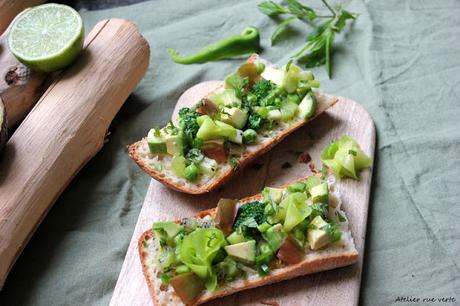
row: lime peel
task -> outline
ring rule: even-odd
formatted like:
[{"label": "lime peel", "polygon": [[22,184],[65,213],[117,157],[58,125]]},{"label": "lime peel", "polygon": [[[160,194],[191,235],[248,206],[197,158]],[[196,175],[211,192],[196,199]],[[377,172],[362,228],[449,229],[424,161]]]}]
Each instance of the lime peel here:
[{"label": "lime peel", "polygon": [[34,70],[45,72],[50,72],[62,69],[72,63],[80,53],[83,47],[84,33],[84,28],[82,20],[78,12],[66,5],[50,3],[42,5],[23,11],[14,21],[8,36],[8,43],[10,50],[20,62]]}]

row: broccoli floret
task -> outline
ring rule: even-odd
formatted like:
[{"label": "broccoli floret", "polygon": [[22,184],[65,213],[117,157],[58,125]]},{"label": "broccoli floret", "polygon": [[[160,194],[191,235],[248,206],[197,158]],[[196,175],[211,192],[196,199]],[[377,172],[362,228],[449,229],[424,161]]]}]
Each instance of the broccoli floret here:
[{"label": "broccoli floret", "polygon": [[193,147],[196,136],[199,126],[196,120],[201,114],[196,111],[196,106],[191,108],[182,108],[179,112],[179,117],[180,127],[184,134],[185,143],[187,148]]},{"label": "broccoli floret", "polygon": [[250,129],[257,130],[261,127],[262,123],[263,122],[261,117],[256,113],[254,112],[250,112],[245,128],[246,129]]},{"label": "broccoli floret", "polygon": [[256,97],[258,101],[260,101],[266,97],[274,87],[274,85],[271,81],[267,80],[262,80],[254,84],[251,91]]},{"label": "broccoli floret", "polygon": [[253,202],[250,202],[239,207],[236,219],[233,228],[236,229],[241,226],[244,226],[248,228],[257,228],[257,226],[265,222],[266,218],[264,214],[265,203],[257,201]]}]

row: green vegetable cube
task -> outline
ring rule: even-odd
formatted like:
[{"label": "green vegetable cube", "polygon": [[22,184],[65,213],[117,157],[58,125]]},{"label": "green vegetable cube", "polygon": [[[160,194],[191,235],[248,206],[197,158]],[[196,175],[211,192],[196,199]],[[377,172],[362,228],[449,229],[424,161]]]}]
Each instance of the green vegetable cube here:
[{"label": "green vegetable cube", "polygon": [[239,129],[243,128],[246,123],[248,116],[246,112],[236,107],[233,107],[229,108],[224,108],[224,110],[222,113],[221,117],[221,121],[231,125],[236,128]]},{"label": "green vegetable cube", "polygon": [[300,104],[298,106],[298,116],[303,119],[308,119],[315,114],[317,106],[317,101],[314,95],[312,94],[307,94],[302,100]]},{"label": "green vegetable cube", "polygon": [[147,138],[147,142],[149,147],[150,152],[154,154],[162,154],[167,153],[167,149],[165,140],[162,136],[159,131],[155,129],[151,129],[148,134]]}]

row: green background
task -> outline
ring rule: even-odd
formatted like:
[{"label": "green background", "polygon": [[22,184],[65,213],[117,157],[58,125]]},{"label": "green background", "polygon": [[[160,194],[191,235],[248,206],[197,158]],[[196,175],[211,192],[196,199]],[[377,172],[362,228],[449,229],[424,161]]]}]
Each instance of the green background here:
[{"label": "green background", "polygon": [[[359,17],[350,29],[346,30],[346,44],[340,36],[335,47],[333,80],[328,80],[323,67],[313,69],[325,91],[354,99],[363,105],[373,116],[378,135],[361,294],[362,305],[414,305],[414,303],[395,303],[397,296],[438,297],[454,297],[460,305],[460,205],[460,1],[389,1],[353,1],[346,3],[347,9],[359,13]],[[231,60],[202,65],[180,66],[167,59],[166,47],[172,47],[189,52],[227,35],[240,32],[246,25],[253,24],[261,29],[264,58],[282,65],[301,45],[309,29],[299,22],[285,33],[286,40],[271,48],[269,38],[276,25],[274,21],[259,13],[256,8],[257,1],[160,0],[97,11],[81,11],[88,32],[98,20],[110,17],[126,18],[135,22],[151,45],[151,62],[149,72],[112,123],[110,141],[96,157],[84,168],[59,199],[25,249],[12,271],[0,296],[0,305],[105,305],[109,303],[150,179],[127,157],[125,146],[144,136],[149,127],[166,124],[176,101],[184,89],[203,80],[221,79],[241,61]],[[321,1],[305,2],[317,8]],[[432,303],[426,305],[446,305],[446,303]]]}]

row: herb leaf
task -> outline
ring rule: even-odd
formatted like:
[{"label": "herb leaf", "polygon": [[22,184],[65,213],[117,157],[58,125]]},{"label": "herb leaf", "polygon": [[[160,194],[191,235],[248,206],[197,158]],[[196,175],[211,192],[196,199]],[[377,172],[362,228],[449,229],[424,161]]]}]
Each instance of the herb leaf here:
[{"label": "herb leaf", "polygon": [[287,10],[282,6],[278,4],[273,1],[266,1],[259,4],[258,5],[258,9],[263,13],[267,15],[272,17],[287,13]]},{"label": "herb leaf", "polygon": [[350,19],[353,20],[357,19],[356,18],[351,12],[344,10],[342,10],[341,13],[337,19],[337,20],[334,25],[335,29],[334,29],[337,33],[341,31],[343,31],[342,30],[346,24],[346,21]]},{"label": "herb leaf", "polygon": [[297,17],[291,16],[280,23],[273,33],[271,37],[271,44],[274,45],[276,40],[286,26],[293,21],[297,19],[295,18]]},{"label": "herb leaf", "polygon": [[301,4],[301,3],[296,0],[287,0],[287,4],[288,6],[289,12],[297,17],[297,18],[306,20],[307,21],[313,21],[317,16],[316,12],[311,8]]},{"label": "herb leaf", "polygon": [[[356,20],[356,15],[348,11],[344,10],[340,6],[333,8],[324,0],[321,1],[332,14],[328,16],[321,16],[314,10],[310,7],[304,5],[297,0],[286,0],[287,5],[285,6],[278,4],[273,1],[267,1],[263,2],[258,5],[260,11],[265,14],[271,16],[278,16],[284,14],[292,15],[280,23],[273,33],[271,39],[273,45],[280,36],[280,34],[293,20],[298,19],[305,22],[314,27],[313,32],[308,35],[305,45],[297,52],[291,58],[296,59],[301,63],[305,64],[306,68],[319,66],[324,64],[329,78],[332,76],[332,52],[335,35],[343,30],[348,20]],[[320,18],[325,21],[321,23],[315,23]]]}]

